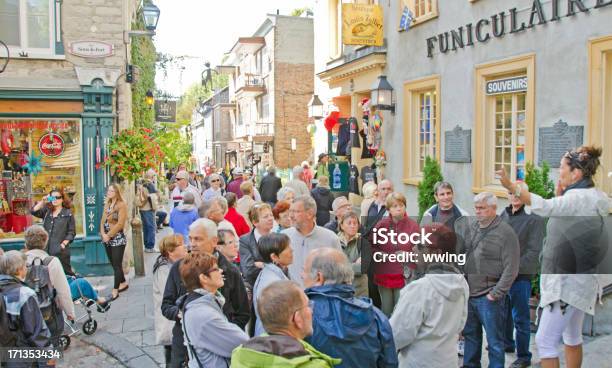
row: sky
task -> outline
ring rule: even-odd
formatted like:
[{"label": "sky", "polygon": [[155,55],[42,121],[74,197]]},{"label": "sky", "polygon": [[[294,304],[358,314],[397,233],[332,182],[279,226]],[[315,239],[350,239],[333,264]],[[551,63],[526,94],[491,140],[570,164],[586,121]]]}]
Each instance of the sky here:
[{"label": "sky", "polygon": [[170,68],[166,77],[162,71],[158,70],[156,78],[157,89],[161,90],[178,97],[192,84],[199,81],[206,60],[210,61],[212,68],[220,63],[224,54],[229,51],[239,37],[251,36],[264,21],[266,14],[273,13],[278,9],[282,15],[287,15],[294,9],[306,6],[313,7],[315,0],[223,0],[219,1],[207,0],[155,0],[155,4],[160,8],[160,16],[154,41],[157,51],[175,56],[189,56],[182,65],[186,67],[182,72],[177,68]]}]

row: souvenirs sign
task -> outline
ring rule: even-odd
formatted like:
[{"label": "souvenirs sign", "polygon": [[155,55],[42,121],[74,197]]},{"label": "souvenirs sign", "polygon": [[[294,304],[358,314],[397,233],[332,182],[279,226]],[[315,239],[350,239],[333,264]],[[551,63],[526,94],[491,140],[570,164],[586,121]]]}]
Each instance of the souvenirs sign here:
[{"label": "souvenirs sign", "polygon": [[526,91],[528,85],[526,75],[518,77],[488,81],[486,84],[486,94],[489,95],[512,93]]},{"label": "souvenirs sign", "polygon": [[58,157],[64,152],[65,145],[63,139],[60,135],[53,133],[47,133],[40,138],[38,145],[40,151],[42,155],[53,158]]},{"label": "souvenirs sign", "polygon": [[352,4],[342,4],[342,31],[343,45],[352,45],[383,46],[383,13],[382,8],[378,5]]}]

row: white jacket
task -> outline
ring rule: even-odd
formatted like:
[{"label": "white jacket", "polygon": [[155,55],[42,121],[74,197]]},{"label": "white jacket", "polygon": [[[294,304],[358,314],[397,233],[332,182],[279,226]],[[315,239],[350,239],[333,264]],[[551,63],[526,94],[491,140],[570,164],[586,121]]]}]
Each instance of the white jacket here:
[{"label": "white jacket", "polygon": [[398,357],[400,368],[446,368],[457,362],[457,337],[464,327],[467,317],[467,307],[469,296],[469,287],[463,275],[450,273],[443,274],[427,274],[422,278],[410,283],[401,290],[400,297],[391,317],[390,322],[396,347],[399,352]]},{"label": "white jacket", "polygon": [[[601,296],[603,286],[611,282],[608,275],[584,274],[542,274],[540,281],[541,297],[540,306],[544,307],[556,301],[561,300],[589,314],[594,314],[598,295]],[[547,234],[554,225],[554,217],[571,216],[607,216],[610,206],[610,202],[606,194],[595,188],[573,189],[568,191],[563,195],[546,200],[535,194],[531,193],[531,212],[544,217],[551,217],[547,226]],[[545,239],[545,247],[547,246]]]},{"label": "white jacket", "polygon": [[[56,298],[62,311],[63,311],[68,315],[74,317],[76,316],[69,285],[67,279],[60,261],[57,257],[51,257],[53,258],[48,265],[48,269],[50,281],[57,294]],[[42,261],[50,255],[42,249],[33,249],[28,251],[27,252],[27,265],[31,264],[38,256]]]},{"label": "white jacket", "polygon": [[172,330],[175,324],[176,323],[164,317],[161,312],[161,306],[165,287],[172,264],[169,261],[160,265],[153,274],[153,291],[154,313],[155,338],[156,344],[163,345],[172,345]]}]

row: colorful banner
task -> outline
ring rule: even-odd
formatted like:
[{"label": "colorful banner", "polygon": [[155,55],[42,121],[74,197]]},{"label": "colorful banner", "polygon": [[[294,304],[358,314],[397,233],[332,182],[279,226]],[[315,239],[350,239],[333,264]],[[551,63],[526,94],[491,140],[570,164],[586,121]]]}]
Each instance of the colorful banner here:
[{"label": "colorful banner", "polygon": [[342,4],[342,25],[343,45],[352,45],[383,46],[383,13],[382,8],[378,5],[352,4]]}]

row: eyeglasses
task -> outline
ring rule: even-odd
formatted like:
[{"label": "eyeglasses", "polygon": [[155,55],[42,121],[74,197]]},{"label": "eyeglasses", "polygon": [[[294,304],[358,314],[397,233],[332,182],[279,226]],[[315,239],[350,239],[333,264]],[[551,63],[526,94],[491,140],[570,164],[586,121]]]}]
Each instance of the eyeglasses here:
[{"label": "eyeglasses", "polygon": [[209,270],[203,273],[206,275],[208,275],[214,272],[220,271],[220,268],[218,267],[214,267]]},{"label": "eyeglasses", "polygon": [[217,179],[213,179],[215,180],[211,180],[211,183],[219,182],[221,180]]}]

